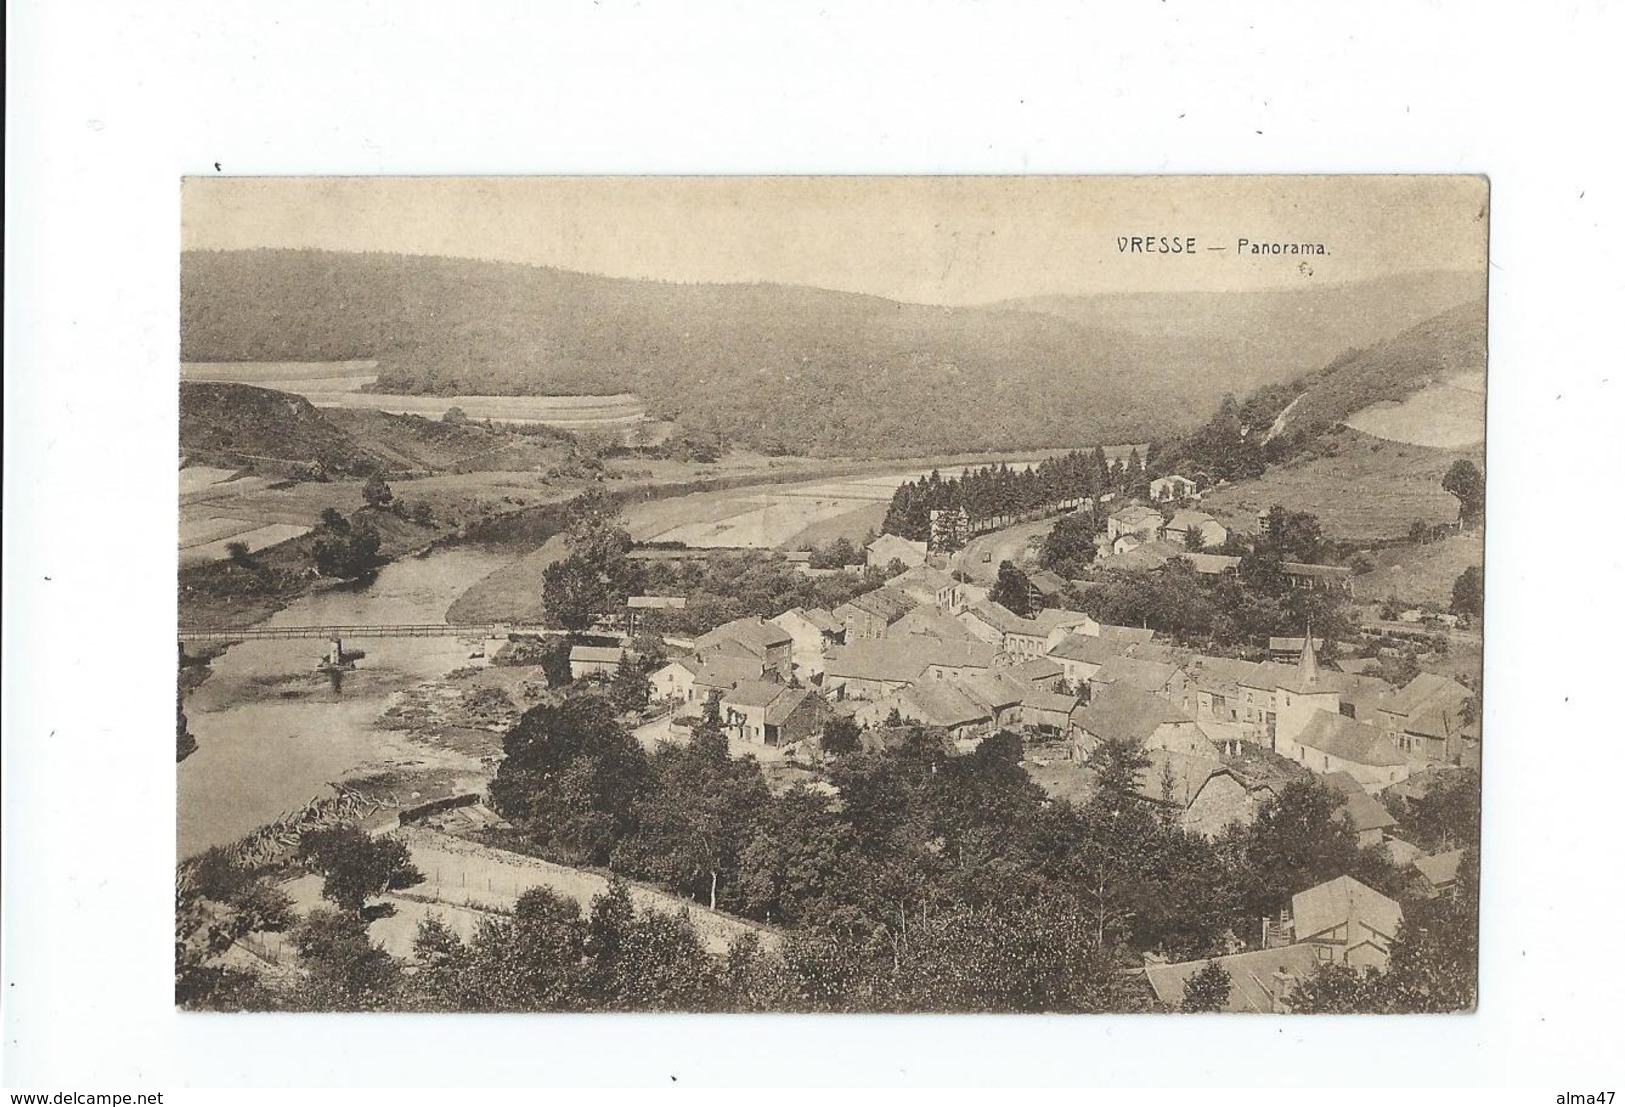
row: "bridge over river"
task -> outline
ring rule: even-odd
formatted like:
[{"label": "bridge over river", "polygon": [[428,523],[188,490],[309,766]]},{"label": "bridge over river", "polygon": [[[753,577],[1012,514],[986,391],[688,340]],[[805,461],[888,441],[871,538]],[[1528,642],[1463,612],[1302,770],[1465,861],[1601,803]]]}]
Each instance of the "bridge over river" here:
[{"label": "bridge over river", "polygon": [[255,640],[397,638],[505,638],[513,634],[532,636],[562,636],[568,632],[532,625],[504,624],[488,625],[452,625],[431,624],[319,625],[262,625],[235,627],[181,627],[178,636],[182,642],[233,642]]},{"label": "bridge over river", "polygon": [[[317,639],[340,642],[353,639],[447,638],[506,639],[512,636],[568,636],[570,632],[531,624],[452,625],[439,624],[290,625],[263,625],[232,627],[181,627],[177,636],[181,643],[219,642],[230,643],[257,640]],[[621,628],[617,622],[591,628],[583,633],[590,637],[621,636]],[[681,650],[692,649],[693,639],[667,635],[662,638],[667,646]]]}]

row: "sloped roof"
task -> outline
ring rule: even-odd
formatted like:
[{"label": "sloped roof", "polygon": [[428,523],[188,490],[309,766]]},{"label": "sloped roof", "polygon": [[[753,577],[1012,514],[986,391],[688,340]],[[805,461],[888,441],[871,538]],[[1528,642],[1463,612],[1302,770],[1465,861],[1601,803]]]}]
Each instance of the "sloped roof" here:
[{"label": "sloped roof", "polygon": [[1072,710],[1076,708],[1078,701],[1076,696],[1030,688],[1024,691],[1021,702],[1023,707],[1035,710],[1048,711],[1069,715]]},{"label": "sloped roof", "polygon": [[1063,591],[1067,586],[1067,581],[1052,570],[1040,569],[1027,573],[1029,582],[1043,594],[1054,594]]},{"label": "sloped roof", "polygon": [[1141,505],[1130,505],[1119,510],[1111,515],[1111,519],[1130,526],[1136,526],[1152,518],[1161,519],[1160,512]]},{"label": "sloped roof", "polygon": [[1184,554],[1192,563],[1194,570],[1199,574],[1215,575],[1238,568],[1241,558],[1237,556],[1213,554],[1201,552],[1188,552]]},{"label": "sloped roof", "polygon": [[1121,644],[1140,645],[1151,641],[1154,637],[1154,632],[1147,628],[1139,628],[1113,625],[1102,623],[1099,628],[1099,637],[1115,641]]},{"label": "sloped roof", "polygon": [[1366,795],[1364,786],[1348,773],[1343,770],[1319,776],[1319,781],[1329,788],[1345,797],[1357,795]]},{"label": "sloped roof", "polygon": [[1202,754],[1154,749],[1146,752],[1152,763],[1140,771],[1136,789],[1143,797],[1160,803],[1164,799],[1162,787],[1165,768],[1171,777],[1171,800],[1182,809],[1187,808],[1208,780],[1215,775],[1236,776],[1219,759]]},{"label": "sloped roof", "polygon": [[1027,660],[1006,670],[1012,678],[1032,684],[1037,684],[1057,680],[1065,674],[1061,665],[1050,657],[1046,656]]},{"label": "sloped roof", "polygon": [[1463,856],[1463,850],[1457,849],[1436,854],[1420,856],[1413,861],[1414,866],[1435,889],[1455,881]]},{"label": "sloped roof", "polygon": [[885,638],[902,638],[912,635],[917,635],[952,641],[965,641],[974,640],[974,634],[957,619],[932,609],[921,607],[910,612],[889,626],[884,633]]},{"label": "sloped roof", "polygon": [[1012,706],[1022,703],[1032,690],[1001,671],[990,670],[984,673],[971,673],[955,683],[974,700],[991,709]]},{"label": "sloped roof", "polygon": [[[1269,1014],[1273,1009],[1274,989],[1281,986],[1275,980],[1276,973],[1285,973],[1301,981],[1316,971],[1316,956],[1312,946],[1295,945],[1277,948],[1252,951],[1214,958],[1225,970],[1231,981],[1230,996],[1224,1008],[1227,1012]],[[1170,1009],[1177,1009],[1183,1004],[1185,983],[1208,965],[1206,960],[1145,966],[1145,975],[1159,1003]]]},{"label": "sloped roof", "polygon": [[922,553],[928,548],[926,543],[906,539],[899,536],[888,534],[882,534],[873,541],[867,544],[866,549],[883,555],[889,550],[901,551],[906,550]]},{"label": "sloped roof", "polygon": [[715,628],[695,640],[695,647],[702,650],[726,641],[737,642],[759,656],[765,655],[769,649],[791,644],[791,636],[782,628],[760,617],[748,617],[731,621]]},{"label": "sloped roof", "polygon": [[1133,571],[1159,568],[1172,558],[1190,556],[1183,546],[1159,539],[1148,541],[1101,559],[1097,564],[1099,568],[1111,570]]},{"label": "sloped roof", "polygon": [[860,594],[835,609],[834,614],[839,619],[843,610],[850,607],[885,619],[888,623],[895,621],[916,606],[914,600],[899,591],[883,586],[866,593]]},{"label": "sloped roof", "polygon": [[624,651],[619,647],[600,647],[581,645],[571,647],[569,657],[571,661],[593,662],[618,664],[623,660]]},{"label": "sloped roof", "polygon": [[825,662],[826,676],[853,679],[868,679],[898,682],[914,681],[929,666],[935,664],[981,668],[988,668],[997,652],[993,646],[978,642],[959,642],[936,639],[921,635],[911,635],[903,638],[864,639],[834,648]]},{"label": "sloped roof", "polygon": [[1460,734],[1463,730],[1463,707],[1473,697],[1469,689],[1450,678],[1431,673],[1422,673],[1378,707],[1382,710],[1404,716],[1404,730],[1427,737],[1442,738]]},{"label": "sloped roof", "polygon": [[1399,823],[1382,804],[1362,790],[1347,794],[1343,803],[1336,813],[1337,817],[1343,818],[1357,834],[1374,830],[1384,830]]},{"label": "sloped roof", "polygon": [[1048,651],[1048,656],[1099,665],[1114,657],[1122,656],[1131,648],[1118,640],[1075,633],[1067,636]]},{"label": "sloped roof", "polygon": [[686,609],[686,598],[682,597],[656,596],[650,595],[629,596],[627,603],[628,608],[636,610],[681,610]]},{"label": "sloped roof", "polygon": [[984,601],[969,608],[967,612],[1001,633],[1019,633],[1028,627],[1028,621],[1017,615],[1005,606],[994,601]]},{"label": "sloped roof", "polygon": [[1059,608],[1044,608],[1026,621],[1033,625],[1037,633],[1045,635],[1057,628],[1091,625],[1097,621],[1085,613]]},{"label": "sloped roof", "polygon": [[1184,530],[1194,526],[1199,528],[1205,524],[1218,522],[1213,515],[1200,511],[1187,509],[1175,510],[1172,517],[1165,525],[1165,529]]},{"label": "sloped roof", "polygon": [[951,727],[983,721],[990,718],[988,709],[978,702],[955,682],[943,681],[923,681],[911,686],[897,695],[901,713],[932,726]]},{"label": "sloped roof", "polygon": [[1360,940],[1362,926],[1390,939],[1395,935],[1403,913],[1397,902],[1347,875],[1337,878],[1294,895],[1292,901],[1294,932],[1299,941],[1331,930],[1337,926],[1347,924],[1350,943]]},{"label": "sloped roof", "polygon": [[766,707],[786,692],[791,690],[786,685],[772,681],[754,680],[741,682],[722,695],[722,703],[742,707]]},{"label": "sloped roof", "polygon": [[819,608],[809,608],[793,607],[769,620],[776,625],[783,626],[781,620],[798,619],[806,622],[824,634],[835,634],[844,630],[844,626],[829,611]]},{"label": "sloped roof", "polygon": [[1081,728],[1094,737],[1103,739],[1147,740],[1162,724],[1192,722],[1192,718],[1171,701],[1128,684],[1108,685],[1094,696],[1089,703],[1078,710],[1076,718]]},{"label": "sloped roof", "polygon": [[1299,744],[1351,763],[1370,766],[1399,766],[1407,763],[1405,758],[1374,726],[1356,721],[1336,712],[1318,711],[1313,714],[1309,722],[1296,739]]},{"label": "sloped roof", "polygon": [[1107,684],[1127,683],[1149,692],[1154,692],[1166,687],[1180,670],[1170,664],[1131,657],[1117,656],[1107,659],[1092,678],[1092,682]]},{"label": "sloped roof", "polygon": [[953,577],[945,571],[926,565],[920,565],[911,568],[888,581],[888,587],[902,589],[912,585],[934,593],[953,587],[957,583]]},{"label": "sloped roof", "polygon": [[1226,691],[1244,682],[1256,667],[1257,663],[1243,659],[1202,655],[1196,655],[1189,660],[1188,669],[1199,688],[1211,691]]},{"label": "sloped roof", "polygon": [[694,684],[714,688],[728,688],[742,681],[754,681],[760,678],[763,670],[760,660],[713,654],[702,658],[696,657],[684,662],[694,674]]}]

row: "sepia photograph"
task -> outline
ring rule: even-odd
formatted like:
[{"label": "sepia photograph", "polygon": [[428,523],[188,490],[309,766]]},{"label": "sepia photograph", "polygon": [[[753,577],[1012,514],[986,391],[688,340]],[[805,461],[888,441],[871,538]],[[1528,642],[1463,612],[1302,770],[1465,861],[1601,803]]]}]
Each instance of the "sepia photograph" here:
[{"label": "sepia photograph", "polygon": [[191,177],[181,187],[175,1004],[188,1011],[1338,1013],[1469,1012],[1477,1007],[1489,181],[1477,176],[994,177]]}]

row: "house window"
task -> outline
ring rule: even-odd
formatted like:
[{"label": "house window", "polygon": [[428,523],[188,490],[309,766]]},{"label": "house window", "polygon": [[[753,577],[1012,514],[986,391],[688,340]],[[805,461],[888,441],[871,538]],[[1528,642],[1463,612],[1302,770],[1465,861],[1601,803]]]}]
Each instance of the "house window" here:
[{"label": "house window", "polygon": [[1324,962],[1331,962],[1333,958],[1331,949],[1323,945],[1316,945],[1316,954],[1317,960]]}]

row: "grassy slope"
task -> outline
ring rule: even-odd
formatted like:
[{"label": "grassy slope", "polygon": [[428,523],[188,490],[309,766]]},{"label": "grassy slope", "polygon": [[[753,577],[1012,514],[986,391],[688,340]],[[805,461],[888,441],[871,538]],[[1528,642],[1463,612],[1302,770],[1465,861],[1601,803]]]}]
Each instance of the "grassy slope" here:
[{"label": "grassy slope", "polygon": [[927,307],[823,290],[769,285],[692,286],[602,278],[527,266],[456,259],[287,251],[187,253],[182,263],[182,346],[187,360],[333,360],[377,358],[383,388],[431,393],[584,394],[635,391],[650,402],[653,415],[715,418],[734,440],[826,455],[964,450],[1142,440],[1198,421],[1226,391],[1243,390],[1262,377],[1284,380],[1323,364],[1326,342],[1349,345],[1374,339],[1363,309],[1320,312],[1307,325],[1284,326],[1295,314],[1274,312],[1265,356],[1245,341],[1218,359],[1212,329],[1192,315],[1184,332],[1127,329],[1030,310]]},{"label": "grassy slope", "polygon": [[1484,536],[1481,529],[1449,536],[1439,541],[1417,546],[1405,546],[1377,551],[1371,555],[1377,566],[1372,572],[1355,578],[1353,583],[1356,599],[1365,602],[1376,602],[1391,596],[1409,604],[1438,603],[1448,608],[1455,580],[1468,566],[1484,564]]},{"label": "grassy slope", "polygon": [[1317,515],[1328,534],[1346,540],[1368,540],[1404,536],[1413,521],[1436,523],[1456,520],[1458,502],[1440,486],[1444,473],[1457,458],[1468,458],[1483,467],[1483,450],[1451,451],[1384,441],[1344,427],[1324,436],[1315,448],[1288,463],[1270,469],[1264,475],[1206,495],[1202,506],[1228,527],[1245,531],[1256,530],[1256,514],[1275,504]]},{"label": "grassy slope", "polygon": [[1442,382],[1457,374],[1472,373],[1482,378],[1486,367],[1487,318],[1482,298],[1457,305],[1386,340],[1332,362],[1309,382],[1305,393],[1287,417],[1285,430],[1333,426],[1376,403],[1401,401],[1431,383]]}]

